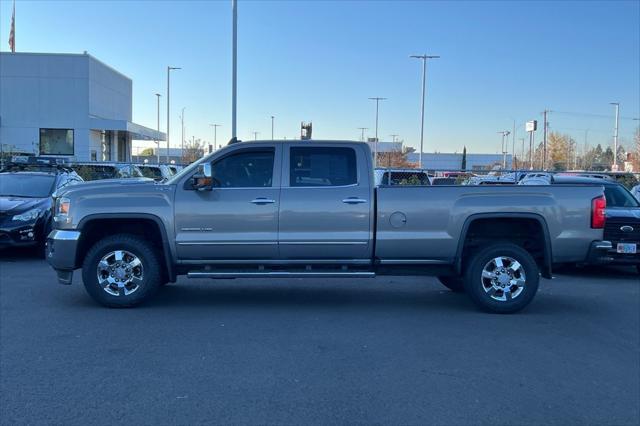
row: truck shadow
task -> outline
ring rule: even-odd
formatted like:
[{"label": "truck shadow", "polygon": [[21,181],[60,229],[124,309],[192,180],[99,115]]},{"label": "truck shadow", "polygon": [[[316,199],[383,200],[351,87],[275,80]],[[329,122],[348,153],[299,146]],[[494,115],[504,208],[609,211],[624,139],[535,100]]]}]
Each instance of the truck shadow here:
[{"label": "truck shadow", "polygon": [[[193,310],[215,308],[232,308],[242,307],[264,309],[280,309],[284,311],[301,310],[326,309],[339,311],[343,308],[354,309],[362,312],[381,311],[388,313],[416,310],[432,313],[466,313],[476,315],[480,312],[466,295],[453,293],[447,290],[440,290],[434,285],[425,285],[422,289],[411,286],[406,287],[381,284],[368,288],[364,285],[356,288],[348,284],[346,288],[337,283],[331,286],[324,284],[304,284],[300,287],[294,287],[290,284],[257,285],[242,283],[235,285],[225,283],[195,286],[178,284],[165,287],[148,303],[139,308],[144,309],[183,309],[187,306]],[[564,314],[571,312],[587,315],[598,315],[599,306],[587,306],[574,298],[555,295],[539,294],[533,303],[521,312],[525,314],[540,315]],[[486,315],[502,316],[497,314]]]}]

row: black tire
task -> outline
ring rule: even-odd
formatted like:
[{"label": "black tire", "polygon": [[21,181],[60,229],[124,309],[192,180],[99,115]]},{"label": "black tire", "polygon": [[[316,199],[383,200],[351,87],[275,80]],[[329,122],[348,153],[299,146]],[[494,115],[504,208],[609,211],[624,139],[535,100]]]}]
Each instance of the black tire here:
[{"label": "black tire", "polygon": [[[97,302],[107,307],[118,308],[126,308],[135,306],[148,300],[155,294],[161,283],[161,265],[158,254],[152,244],[140,237],[129,234],[118,234],[101,239],[95,243],[86,255],[82,267],[82,274],[84,286],[91,297]],[[143,272],[141,278],[137,283],[138,287],[133,293],[126,295],[122,294],[116,295],[109,294],[98,282],[98,265],[104,256],[119,249],[133,254],[140,260]]]},{"label": "black tire", "polygon": [[[519,311],[528,305],[533,299],[539,287],[540,274],[538,266],[533,258],[528,252],[518,245],[506,243],[497,243],[488,246],[475,253],[472,257],[465,272],[465,290],[475,304],[483,310],[489,312],[505,314]],[[487,291],[493,291],[489,278],[482,278],[483,270],[493,259],[501,257],[510,258],[518,262],[524,271],[524,285],[520,293],[511,299],[507,299],[515,293],[501,290],[494,294],[495,297],[504,297],[508,300],[495,300]]]},{"label": "black tire", "polygon": [[464,285],[464,278],[460,276],[439,276],[437,277],[441,284],[442,284],[450,290],[455,293],[461,293],[465,292]]}]

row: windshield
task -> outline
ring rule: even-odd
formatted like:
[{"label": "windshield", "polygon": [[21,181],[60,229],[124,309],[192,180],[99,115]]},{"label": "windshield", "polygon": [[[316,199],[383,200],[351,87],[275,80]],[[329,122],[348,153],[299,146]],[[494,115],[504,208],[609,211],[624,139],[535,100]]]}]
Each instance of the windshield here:
[{"label": "windshield", "polygon": [[640,207],[640,204],[626,189],[619,185],[606,185],[605,188],[605,198],[606,196],[607,207],[627,208],[632,207]]},{"label": "windshield", "polygon": [[216,151],[216,152],[209,154],[202,158],[192,163],[186,167],[179,171],[165,182],[167,184],[174,184],[178,182],[184,176],[190,174],[197,169],[198,165],[206,161],[210,161],[211,157],[220,150]]},{"label": "windshield", "polygon": [[48,197],[51,194],[55,178],[54,176],[42,175],[16,174],[2,174],[0,181],[0,196],[14,196],[19,197],[42,198]]}]

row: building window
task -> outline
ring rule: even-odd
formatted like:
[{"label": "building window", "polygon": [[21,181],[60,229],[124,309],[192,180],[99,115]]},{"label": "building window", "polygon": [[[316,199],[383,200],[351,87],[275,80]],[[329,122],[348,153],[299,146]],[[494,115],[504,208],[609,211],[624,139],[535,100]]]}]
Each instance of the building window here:
[{"label": "building window", "polygon": [[40,154],[51,155],[74,155],[74,131],[71,129],[40,129],[40,135],[39,150]]}]

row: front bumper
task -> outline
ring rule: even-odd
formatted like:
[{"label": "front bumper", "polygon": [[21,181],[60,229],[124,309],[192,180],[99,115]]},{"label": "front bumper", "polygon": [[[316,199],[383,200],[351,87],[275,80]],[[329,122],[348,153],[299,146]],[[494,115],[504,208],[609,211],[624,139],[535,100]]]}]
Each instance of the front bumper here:
[{"label": "front bumper", "polygon": [[37,222],[12,222],[1,226],[0,227],[0,248],[11,247],[20,247],[37,245],[42,239],[41,233],[42,226]]},{"label": "front bumper", "polygon": [[640,253],[636,254],[625,254],[617,253],[617,244],[606,241],[600,241],[592,243],[589,253],[588,260],[588,264],[594,264],[598,265],[607,264],[630,265],[635,265],[640,264]]},{"label": "front bumper", "polygon": [[53,230],[49,235],[47,239],[46,256],[47,260],[57,274],[59,283],[64,284],[71,284],[74,270],[76,267],[76,256],[81,234],[79,231],[63,230]]}]

